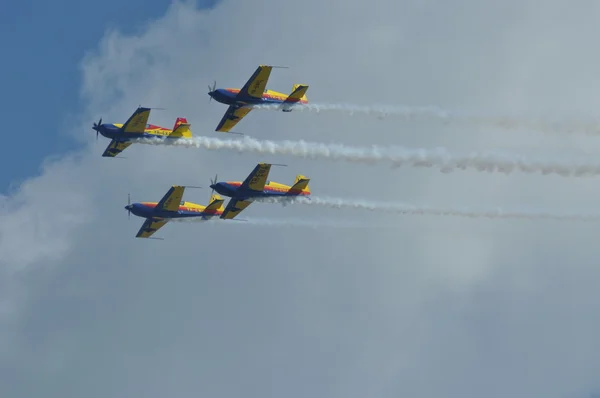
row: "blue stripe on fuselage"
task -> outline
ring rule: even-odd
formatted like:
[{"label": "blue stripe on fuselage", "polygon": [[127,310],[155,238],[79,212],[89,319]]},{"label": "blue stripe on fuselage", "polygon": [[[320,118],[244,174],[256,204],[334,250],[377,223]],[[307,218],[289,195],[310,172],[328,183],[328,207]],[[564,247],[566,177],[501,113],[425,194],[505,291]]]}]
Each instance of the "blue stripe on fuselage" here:
[{"label": "blue stripe on fuselage", "polygon": [[260,105],[281,104],[285,101],[262,97],[258,99],[253,97],[245,96],[241,96],[235,93],[233,93],[224,89],[219,89],[212,92],[211,93],[212,98],[221,103],[228,105]]},{"label": "blue stripe on fuselage", "polygon": [[119,128],[111,124],[106,124],[102,126],[100,133],[105,137],[111,139],[123,140],[136,139],[156,138],[175,139],[179,139],[183,138],[179,136],[161,135],[145,133],[125,133]]},{"label": "blue stripe on fuselage", "polygon": [[149,218],[153,217],[162,218],[182,218],[201,217],[205,217],[207,218],[219,216],[219,215],[212,214],[200,212],[184,211],[167,211],[157,210],[153,207],[149,207],[143,204],[139,203],[133,203],[131,211],[134,215],[144,218]]},{"label": "blue stripe on fuselage", "polygon": [[224,182],[220,182],[212,186],[216,192],[224,196],[235,198],[260,198],[271,197],[294,196],[300,196],[297,194],[290,193],[286,191],[281,192],[264,190],[262,191],[257,191],[242,189],[241,187],[237,186]]}]

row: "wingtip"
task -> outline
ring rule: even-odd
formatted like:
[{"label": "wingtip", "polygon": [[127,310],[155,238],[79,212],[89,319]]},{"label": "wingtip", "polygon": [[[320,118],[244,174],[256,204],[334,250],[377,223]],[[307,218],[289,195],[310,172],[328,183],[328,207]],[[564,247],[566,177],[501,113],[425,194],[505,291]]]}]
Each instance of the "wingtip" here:
[{"label": "wingtip", "polygon": [[153,110],[167,110],[167,108],[157,107],[148,107],[139,105],[137,109],[140,113],[141,112]]},{"label": "wingtip", "polygon": [[262,64],[258,66],[263,67],[278,68],[283,69],[287,69],[291,68],[289,66],[279,65]]}]

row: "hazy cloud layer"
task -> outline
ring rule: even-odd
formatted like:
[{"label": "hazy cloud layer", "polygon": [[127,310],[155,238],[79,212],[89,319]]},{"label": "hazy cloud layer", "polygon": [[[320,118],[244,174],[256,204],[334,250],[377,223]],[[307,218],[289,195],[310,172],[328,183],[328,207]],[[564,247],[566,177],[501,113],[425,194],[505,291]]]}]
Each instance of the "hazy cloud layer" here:
[{"label": "hazy cloud layer", "polygon": [[[177,115],[187,117],[195,134],[225,138],[213,131],[227,107],[208,100],[206,86],[216,79],[218,87],[240,87],[260,63],[290,65],[291,69],[274,71],[268,88],[288,93],[294,83],[309,83],[308,99],[314,102],[427,106],[476,111],[594,119],[600,104],[600,58],[595,50],[600,6],[587,2],[565,6],[565,2],[504,1],[336,2],[224,1],[210,12],[198,11],[192,3],[173,3],[165,16],[134,37],[108,31],[100,44],[82,61],[82,95],[88,110],[73,129],[73,137],[87,144],[82,152],[45,162],[37,175],[1,198],[0,223],[0,383],[4,396],[86,397],[129,396],[162,397],[307,397],[433,397],[580,397],[597,389],[600,371],[597,224],[565,221],[475,220],[448,217],[379,215],[366,211],[258,203],[247,209],[247,218],[357,221],[395,223],[396,228],[278,228],[267,225],[241,226],[174,222],[159,232],[165,242],[133,239],[143,220],[126,214],[127,192],[135,201],[158,200],[172,184],[207,185],[216,172],[222,180],[243,179],[259,160],[289,164],[272,171],[271,179],[289,184],[298,172],[310,176],[314,195],[413,203],[443,207],[480,206],[551,208],[564,212],[598,208],[597,179],[520,174],[505,175],[468,171],[445,174],[436,170],[350,164],[286,157],[140,145],[127,148],[125,160],[100,158],[108,140],[94,141],[93,120],[123,122],[139,104],[167,108],[152,113],[150,122],[171,127]],[[298,139],[354,145],[400,145],[412,148],[444,147],[451,151],[506,149],[533,156],[557,152],[599,154],[597,137],[449,125],[438,122],[329,113],[252,111],[238,129],[259,139]],[[186,199],[206,203],[210,192],[206,189],[186,192]]]}]

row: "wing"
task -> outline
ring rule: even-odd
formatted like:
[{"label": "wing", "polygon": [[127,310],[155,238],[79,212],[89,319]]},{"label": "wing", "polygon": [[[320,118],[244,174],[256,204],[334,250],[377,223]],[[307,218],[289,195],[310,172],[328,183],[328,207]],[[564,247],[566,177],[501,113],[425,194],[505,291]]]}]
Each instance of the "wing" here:
[{"label": "wing", "polygon": [[244,117],[253,109],[249,107],[239,107],[234,105],[230,105],[225,114],[218,125],[215,131],[224,132],[228,132]]},{"label": "wing", "polygon": [[144,108],[140,107],[131,116],[122,127],[122,131],[126,133],[144,133],[150,113],[151,108]]},{"label": "wing", "polygon": [[242,88],[238,94],[238,99],[243,101],[244,98],[250,97],[254,99],[258,99],[262,98],[264,92],[269,78],[272,70],[272,66],[260,65],[254,73]]},{"label": "wing", "polygon": [[229,202],[220,218],[225,219],[231,219],[235,218],[238,214],[249,206],[253,202],[249,200],[240,200],[232,198]]},{"label": "wing", "polygon": [[186,187],[180,186],[172,186],[169,190],[158,203],[154,209],[160,210],[171,211],[178,211],[180,204],[185,188]]},{"label": "wing", "polygon": [[132,144],[132,142],[128,141],[120,141],[113,139],[111,141],[102,155],[102,157],[115,157]]},{"label": "wing", "polygon": [[136,236],[138,238],[148,238],[151,236],[162,227],[170,220],[166,219],[156,218],[148,218],[143,224]]},{"label": "wing", "polygon": [[263,163],[259,163],[248,176],[241,185],[240,187],[242,191],[247,190],[257,191],[262,192],[264,189],[271,168],[271,164]]}]

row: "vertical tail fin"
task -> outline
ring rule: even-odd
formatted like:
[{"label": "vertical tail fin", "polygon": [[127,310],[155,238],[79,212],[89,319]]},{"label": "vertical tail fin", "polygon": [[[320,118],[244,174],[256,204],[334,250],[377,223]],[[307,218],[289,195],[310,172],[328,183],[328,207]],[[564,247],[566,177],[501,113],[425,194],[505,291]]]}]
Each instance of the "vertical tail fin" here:
[{"label": "vertical tail fin", "polygon": [[224,211],[224,201],[221,196],[217,194],[213,194],[210,199],[209,203],[206,207],[204,211],[204,212],[211,213],[220,212]]},{"label": "vertical tail fin", "polygon": [[188,123],[187,119],[182,117],[178,117],[175,122],[173,129],[174,132],[178,127],[181,124],[186,124]]},{"label": "vertical tail fin", "polygon": [[304,191],[305,194],[310,194],[310,189],[308,186],[310,179],[302,175],[297,175],[294,183],[292,187],[290,188],[289,193],[292,194],[299,194]]},{"label": "vertical tail fin", "polygon": [[170,136],[177,137],[191,138],[192,137],[192,133],[190,129],[191,124],[188,123],[186,118],[178,117],[180,118],[177,118],[173,128],[173,130]]}]

